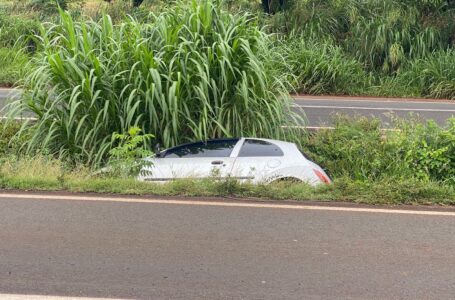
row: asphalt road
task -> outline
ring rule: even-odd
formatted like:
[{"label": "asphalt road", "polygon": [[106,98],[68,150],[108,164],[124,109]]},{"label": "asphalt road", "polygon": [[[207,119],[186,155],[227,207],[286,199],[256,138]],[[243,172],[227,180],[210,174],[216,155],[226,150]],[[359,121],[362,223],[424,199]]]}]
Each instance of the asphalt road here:
[{"label": "asphalt road", "polygon": [[309,126],[329,126],[333,125],[333,116],[337,113],[354,116],[373,116],[381,119],[385,127],[393,126],[392,117],[407,118],[413,117],[421,121],[426,121],[432,119],[441,125],[445,125],[448,118],[455,116],[455,101],[445,100],[402,99],[383,98],[347,97],[313,96],[294,96],[296,109],[303,109],[306,115]]},{"label": "asphalt road", "polygon": [[[301,112],[303,110],[306,116],[308,126],[313,127],[324,127],[333,125],[333,117],[336,113],[340,113],[350,115],[357,115],[378,117],[383,121],[384,127],[391,127],[391,115],[403,118],[408,118],[412,115],[423,121],[431,119],[436,121],[439,125],[445,125],[447,119],[451,117],[455,116],[455,101],[445,100],[423,100],[409,99],[409,100],[385,98],[348,97],[312,96],[294,96],[295,102],[294,109]],[[19,94],[7,89],[0,89],[0,111],[5,105],[9,97]]]},{"label": "asphalt road", "polygon": [[0,194],[0,295],[12,294],[27,300],[29,295],[39,295],[145,299],[451,299],[455,293],[455,212],[417,211],[383,210],[364,208],[309,206],[252,203],[156,200],[150,202],[145,199],[103,199],[45,195],[38,199],[30,199],[30,195],[10,195]]}]

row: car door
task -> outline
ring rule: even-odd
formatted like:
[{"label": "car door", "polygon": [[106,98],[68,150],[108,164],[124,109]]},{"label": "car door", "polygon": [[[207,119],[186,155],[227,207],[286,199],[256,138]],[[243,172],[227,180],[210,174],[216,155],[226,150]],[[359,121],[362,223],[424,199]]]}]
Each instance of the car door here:
[{"label": "car door", "polygon": [[258,139],[245,139],[241,146],[234,164],[232,172],[232,176],[241,180],[250,180],[255,183],[266,181],[271,173],[283,163],[284,154],[281,148],[277,145],[271,142]]},{"label": "car door", "polygon": [[223,177],[229,176],[233,166],[235,158],[230,156],[239,139],[219,139],[182,145],[167,150],[159,157],[152,160],[153,165],[150,169],[150,176],[145,176],[144,180],[151,181],[165,181],[184,178],[194,178]]}]

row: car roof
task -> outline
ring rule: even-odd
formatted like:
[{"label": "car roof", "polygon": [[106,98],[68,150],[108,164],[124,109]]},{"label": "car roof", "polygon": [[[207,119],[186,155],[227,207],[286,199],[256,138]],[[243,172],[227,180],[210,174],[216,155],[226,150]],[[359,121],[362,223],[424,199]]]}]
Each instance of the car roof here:
[{"label": "car roof", "polygon": [[170,147],[162,150],[161,153],[163,153],[169,150],[187,146],[192,145],[198,143],[204,143],[216,141],[237,141],[237,142],[242,138],[218,138],[216,139],[201,140],[197,141],[189,142]]},{"label": "car roof", "polygon": [[181,144],[175,146],[168,149],[184,146],[191,145],[197,143],[203,143],[219,141],[239,141],[242,139],[257,140],[264,141],[272,143],[279,145],[294,145],[294,143],[278,140],[262,138],[252,137],[239,137],[235,138],[220,138],[204,140],[195,141]]}]

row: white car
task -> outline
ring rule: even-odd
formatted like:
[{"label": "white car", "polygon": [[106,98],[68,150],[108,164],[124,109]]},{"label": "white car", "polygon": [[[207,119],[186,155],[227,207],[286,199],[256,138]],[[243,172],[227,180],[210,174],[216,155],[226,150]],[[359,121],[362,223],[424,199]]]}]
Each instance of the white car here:
[{"label": "white car", "polygon": [[165,182],[171,180],[186,178],[230,177],[243,181],[249,181],[253,183],[268,183],[279,180],[296,180],[306,182],[312,185],[316,185],[321,183],[330,184],[331,180],[324,170],[304,156],[299,150],[295,144],[276,140],[253,138],[233,138],[229,139],[219,139],[185,144],[159,152],[154,156],[145,159],[151,164],[143,168],[138,180],[156,182]]}]

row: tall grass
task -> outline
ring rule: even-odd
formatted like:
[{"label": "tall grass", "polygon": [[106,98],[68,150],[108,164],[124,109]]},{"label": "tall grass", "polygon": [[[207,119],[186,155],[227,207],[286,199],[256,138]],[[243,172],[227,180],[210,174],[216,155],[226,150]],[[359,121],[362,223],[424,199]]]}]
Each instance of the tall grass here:
[{"label": "tall grass", "polygon": [[439,51],[424,59],[418,59],[412,62],[408,68],[398,76],[396,80],[418,91],[419,94],[426,97],[437,98],[455,99],[455,71],[454,67],[455,63],[455,50],[452,49],[447,51]]},{"label": "tall grass", "polygon": [[13,16],[9,10],[0,10],[0,47],[7,47],[11,48],[16,47],[21,47],[25,45],[29,42],[28,38],[38,32],[39,25],[38,21],[32,18],[28,18],[24,16]]},{"label": "tall grass", "polygon": [[313,0],[292,0],[285,11],[277,14],[271,18],[271,28],[286,33],[298,32],[311,39],[324,40],[330,37],[353,58],[361,62],[366,70],[387,74],[393,74],[398,71],[410,60],[426,57],[436,50],[443,50],[451,45],[455,32],[455,25],[452,19],[455,15],[453,3],[443,0],[373,0],[369,1],[359,0],[329,0],[325,1]]},{"label": "tall grass", "polygon": [[14,85],[21,80],[26,72],[25,67],[29,59],[28,55],[21,49],[17,47],[9,48],[0,48],[0,67],[1,65],[0,74],[0,86],[4,86],[9,87]]},{"label": "tall grass", "polygon": [[141,23],[132,18],[116,26],[107,14],[100,21],[75,22],[69,14],[61,11],[59,23],[48,25],[37,38],[42,47],[24,84],[25,93],[23,99],[15,103],[11,111],[11,116],[31,109],[38,117],[33,134],[28,143],[28,151],[44,149],[52,154],[90,164],[98,164],[105,158],[112,145],[112,134],[116,132],[123,133],[133,126],[141,127],[146,133],[152,133],[162,145],[169,146],[192,140],[202,140],[225,136],[263,136],[281,138],[285,133],[281,126],[288,123],[289,100],[282,86],[278,84],[264,66],[264,58],[269,57],[268,36],[259,30],[253,17],[249,15],[232,15],[222,10],[219,2],[213,0],[189,3],[179,2],[176,6],[150,18],[150,23]]},{"label": "tall grass", "polygon": [[300,35],[292,35],[278,49],[285,58],[288,68],[282,71],[291,73],[291,81],[296,92],[308,94],[355,94],[362,90],[367,81],[369,76],[363,69],[361,64],[354,59],[347,57],[341,47],[333,45],[332,40],[318,41],[308,39]]}]

